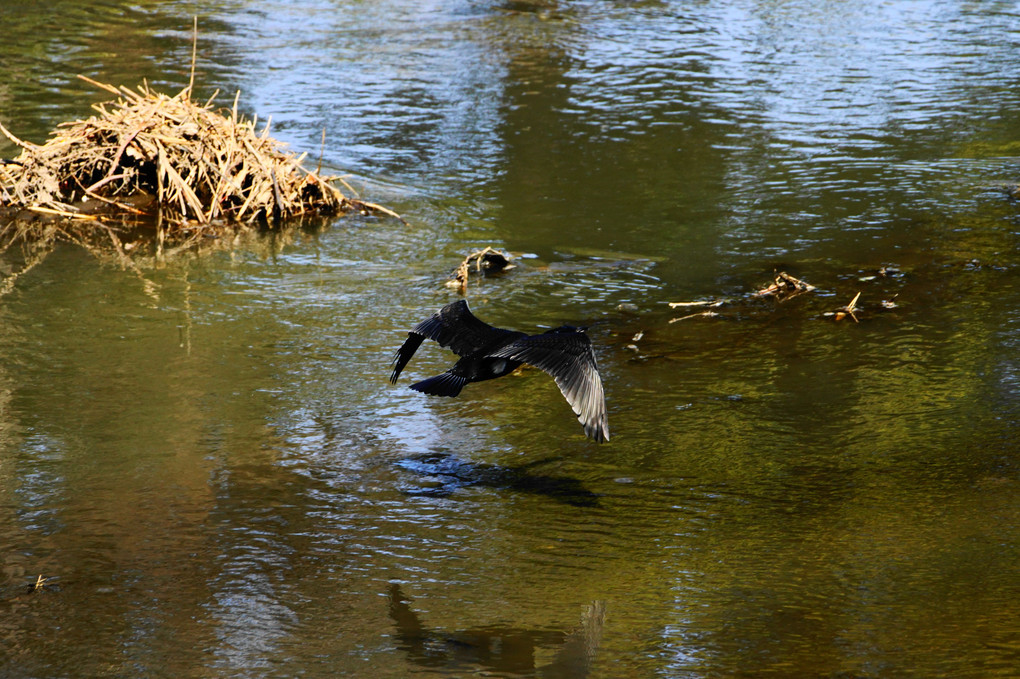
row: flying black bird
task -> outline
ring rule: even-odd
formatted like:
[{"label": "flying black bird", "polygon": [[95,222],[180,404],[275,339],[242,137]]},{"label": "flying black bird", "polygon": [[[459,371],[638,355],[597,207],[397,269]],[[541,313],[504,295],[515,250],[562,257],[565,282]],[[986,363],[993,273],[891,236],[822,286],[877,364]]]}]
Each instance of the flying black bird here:
[{"label": "flying black bird", "polygon": [[500,377],[511,373],[524,363],[537,367],[554,377],[557,385],[582,424],[586,435],[599,442],[608,441],[609,435],[603,388],[591,342],[582,329],[564,326],[536,335],[492,327],[475,317],[463,299],[445,306],[429,318],[415,326],[394,356],[391,383],[396,383],[400,373],[425,339],[431,339],[452,350],[462,358],[446,372],[411,385],[411,389],[431,395],[456,397],[466,384]]}]

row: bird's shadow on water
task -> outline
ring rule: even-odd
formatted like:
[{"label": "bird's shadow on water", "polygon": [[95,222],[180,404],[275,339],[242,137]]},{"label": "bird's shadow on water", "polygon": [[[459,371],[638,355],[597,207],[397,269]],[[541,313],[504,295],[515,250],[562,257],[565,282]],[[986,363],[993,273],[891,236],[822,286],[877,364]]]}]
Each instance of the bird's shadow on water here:
[{"label": "bird's shadow on water", "polygon": [[[411,607],[399,584],[393,582],[389,588],[389,614],[396,628],[395,641],[411,662],[421,667],[463,671],[470,670],[546,678],[582,678],[590,675],[601,640],[605,617],[605,603],[597,601],[583,608],[580,626],[571,631],[526,629],[497,626],[489,626],[458,630],[430,628]],[[554,649],[551,663],[537,666],[536,649]]]},{"label": "bird's shadow on water", "polygon": [[519,466],[511,467],[466,461],[448,453],[425,453],[400,460],[395,464],[404,469],[434,479],[438,485],[405,490],[406,494],[416,496],[449,497],[459,489],[478,486],[540,495],[576,507],[600,507],[600,496],[585,487],[581,481],[573,477],[535,473],[532,469],[549,461],[545,459]]}]

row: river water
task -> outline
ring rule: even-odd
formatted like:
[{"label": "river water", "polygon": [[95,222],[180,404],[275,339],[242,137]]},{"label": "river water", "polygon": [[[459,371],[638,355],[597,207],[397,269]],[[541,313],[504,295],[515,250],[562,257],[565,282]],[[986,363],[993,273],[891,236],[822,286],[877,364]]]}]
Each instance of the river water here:
[{"label": "river water", "polygon": [[[9,677],[760,677],[1014,677],[1020,675],[1020,430],[1020,294],[1017,241],[1020,207],[1007,188],[1020,178],[1020,13],[1013,2],[914,1],[480,2],[382,0],[73,2],[4,4],[0,11],[0,123],[31,142],[105,98],[75,75],[175,92],[189,82],[191,16],[199,15],[197,92],[269,119],[273,134],[408,220],[356,216],[254,238],[128,272],[70,246],[60,247],[0,299],[0,676]],[[519,254],[517,269],[470,283],[466,298],[484,321],[533,333],[563,323],[588,326],[606,385],[612,442],[589,442],[550,378],[535,370],[467,388],[459,399],[430,399],[405,387],[452,364],[449,351],[425,345],[396,386],[388,384],[390,358],[410,327],[459,295],[443,284],[465,254],[490,244]],[[817,288],[785,301],[753,295],[784,270]],[[721,301],[712,316],[667,302]],[[828,316],[858,295],[856,318]],[[19,264],[11,253],[0,260],[5,276]]]}]

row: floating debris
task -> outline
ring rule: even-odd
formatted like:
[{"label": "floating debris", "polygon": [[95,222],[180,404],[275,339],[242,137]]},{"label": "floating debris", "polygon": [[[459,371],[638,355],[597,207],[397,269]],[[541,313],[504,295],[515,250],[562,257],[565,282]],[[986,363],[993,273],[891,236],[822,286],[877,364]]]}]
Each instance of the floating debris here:
[{"label": "floating debris", "polygon": [[774,279],[772,283],[753,294],[759,297],[764,297],[771,296],[780,301],[792,298],[800,294],[812,291],[816,289],[814,286],[791,275],[785,272],[781,272]]},{"label": "floating debris", "polygon": [[721,315],[717,312],[708,310],[685,316],[674,318],[669,321],[670,324],[698,317],[704,317],[709,318]]},{"label": "floating debris", "polygon": [[462,294],[466,293],[469,275],[473,265],[475,272],[480,274],[484,271],[494,273],[510,269],[516,267],[511,262],[513,258],[509,253],[490,247],[473,252],[466,257],[454,273],[451,280],[445,284],[449,287],[455,288]]},{"label": "floating debris", "polygon": [[858,277],[858,280],[862,282],[871,282],[883,278],[892,278],[900,275],[901,273],[900,269],[892,266],[882,266],[873,274],[864,275]]},{"label": "floating debris", "polygon": [[[780,302],[802,294],[816,290],[816,286],[812,285],[785,272],[779,272],[770,284],[761,289],[728,299],[703,300],[684,302],[668,302],[671,309],[682,309],[686,310],[703,309],[697,312],[671,319],[670,324],[697,318],[709,318],[721,315],[714,310],[725,306],[731,314],[742,315],[762,308],[761,299],[771,297]],[[821,316],[839,321],[849,317],[856,323],[860,322],[862,309],[859,305],[862,292],[857,292],[850,303],[833,311],[822,311]],[[867,273],[861,272],[855,276],[857,281],[871,284],[884,279],[892,280],[903,275],[898,267],[886,265]],[[897,294],[880,302],[881,309],[889,310],[898,308]],[[774,305],[767,306],[774,311],[780,308]]]},{"label": "floating debris", "polygon": [[670,302],[668,303],[671,308],[704,307],[716,308],[722,306],[725,302],[725,300],[702,301],[682,302]]},{"label": "floating debris", "polygon": [[54,578],[50,577],[44,577],[42,574],[38,574],[36,581],[32,584],[28,585],[27,589],[28,593],[34,593],[53,586],[51,582]]},{"label": "floating debris", "polygon": [[827,317],[833,317],[836,322],[841,321],[848,317],[852,318],[855,323],[859,323],[859,320],[856,315],[859,310],[857,304],[862,292],[858,292],[849,304],[834,311],[822,314]]},{"label": "floating debris", "polygon": [[900,307],[895,301],[898,296],[898,294],[887,300],[881,300],[880,304],[883,309],[888,310],[894,309]]},{"label": "floating debris", "polygon": [[674,318],[669,321],[670,324],[693,318],[702,317],[714,317],[719,315],[717,312],[709,310],[721,307],[727,303],[727,300],[721,299],[709,300],[685,302],[668,302],[669,306],[674,309],[683,308],[683,309],[692,308],[707,308],[708,310],[690,314],[686,316]]},{"label": "floating debris", "polygon": [[625,302],[617,305],[616,310],[619,312],[629,314],[635,314],[639,313],[640,309],[637,304],[629,302]]}]

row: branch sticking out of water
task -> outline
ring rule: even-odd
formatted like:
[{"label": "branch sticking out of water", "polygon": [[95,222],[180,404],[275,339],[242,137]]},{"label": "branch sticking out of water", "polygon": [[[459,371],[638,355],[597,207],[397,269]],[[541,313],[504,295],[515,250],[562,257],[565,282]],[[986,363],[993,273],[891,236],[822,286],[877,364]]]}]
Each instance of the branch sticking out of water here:
[{"label": "branch sticking out of water", "polygon": [[512,257],[509,253],[489,247],[468,254],[455,272],[452,279],[446,283],[448,287],[456,288],[463,295],[467,292],[468,279],[472,266],[478,275],[484,270],[495,272],[505,270],[515,267],[511,263]]}]

